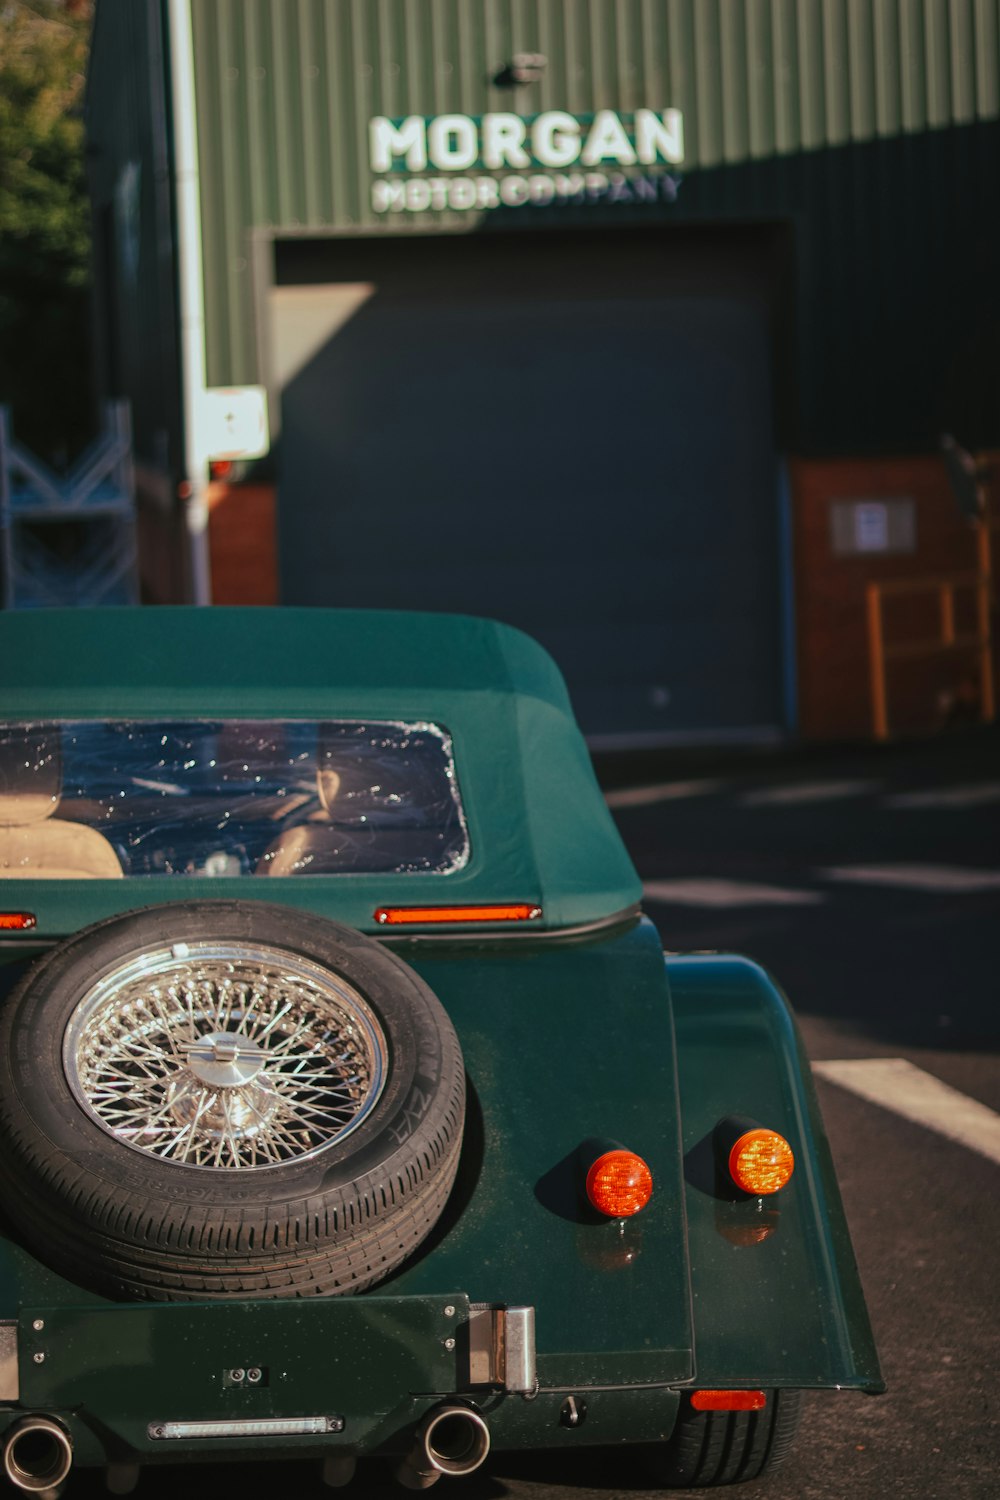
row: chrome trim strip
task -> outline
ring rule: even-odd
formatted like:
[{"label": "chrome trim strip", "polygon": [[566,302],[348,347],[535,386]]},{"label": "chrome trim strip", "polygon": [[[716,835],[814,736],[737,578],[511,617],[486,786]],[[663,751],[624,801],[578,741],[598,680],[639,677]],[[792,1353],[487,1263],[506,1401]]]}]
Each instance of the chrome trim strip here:
[{"label": "chrome trim strip", "polygon": [[338,1416],[312,1416],[296,1418],[274,1419],[197,1420],[187,1421],[152,1422],[146,1428],[151,1440],[324,1435],[343,1431],[344,1419]]}]

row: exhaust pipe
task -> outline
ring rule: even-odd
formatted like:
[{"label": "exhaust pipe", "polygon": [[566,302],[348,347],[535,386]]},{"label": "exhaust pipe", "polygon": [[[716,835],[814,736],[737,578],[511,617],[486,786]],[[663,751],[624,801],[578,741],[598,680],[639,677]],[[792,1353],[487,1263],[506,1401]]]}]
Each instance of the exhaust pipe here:
[{"label": "exhaust pipe", "polygon": [[61,1425],[46,1416],[31,1415],[16,1424],[7,1435],[3,1447],[3,1463],[6,1476],[15,1486],[43,1500],[55,1500],[72,1467],[73,1455],[71,1440]]},{"label": "exhaust pipe", "polygon": [[396,1479],[409,1489],[426,1489],[444,1475],[458,1476],[471,1473],[483,1463],[489,1452],[491,1439],[488,1425],[479,1412],[470,1407],[454,1404],[443,1404],[427,1414],[416,1430],[413,1447],[396,1468]]}]

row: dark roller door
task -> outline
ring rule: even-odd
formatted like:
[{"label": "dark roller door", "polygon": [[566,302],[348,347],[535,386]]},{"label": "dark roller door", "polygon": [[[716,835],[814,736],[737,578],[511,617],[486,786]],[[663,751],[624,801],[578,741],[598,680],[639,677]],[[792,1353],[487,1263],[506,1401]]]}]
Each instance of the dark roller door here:
[{"label": "dark roller door", "polygon": [[[633,237],[608,239],[577,250],[567,236],[545,244],[521,235],[517,239],[379,243],[323,251],[308,294],[318,310],[344,296],[334,283],[366,287],[334,332],[290,375],[282,401],[280,512],[283,600],[288,603],[434,608],[492,615],[522,627],[549,647],[565,672],[584,728],[594,734],[752,733],[781,723],[780,627],[776,481],[770,402],[770,356],[764,303],[741,287],[690,291],[654,251],[628,254]],[[273,305],[279,343],[288,306],[279,288]]]}]

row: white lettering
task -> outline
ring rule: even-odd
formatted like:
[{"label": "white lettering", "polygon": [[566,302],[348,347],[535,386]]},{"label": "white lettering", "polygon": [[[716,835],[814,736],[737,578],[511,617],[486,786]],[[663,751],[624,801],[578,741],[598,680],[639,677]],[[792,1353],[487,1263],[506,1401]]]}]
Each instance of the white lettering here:
[{"label": "white lettering", "polygon": [[450,182],[442,177],[424,179],[428,182],[430,193],[430,206],[436,210],[445,210],[448,206],[448,194]]},{"label": "white lettering", "polygon": [[645,109],[635,111],[635,136],[638,159],[644,166],[656,163],[658,153],[665,160],[672,163],[682,163],[684,155],[683,120],[681,111],[669,108],[660,116],[654,111]]},{"label": "white lettering", "polygon": [[466,177],[452,180],[450,184],[450,207],[457,210],[473,209],[476,205],[477,195],[476,183],[473,179]]},{"label": "white lettering", "polygon": [[528,185],[525,179],[520,177],[509,176],[502,179],[500,183],[500,194],[501,202],[507,206],[519,206],[525,203],[528,196]]},{"label": "white lettering", "polygon": [[425,171],[429,162],[440,171],[462,171],[480,161],[491,170],[530,168],[533,160],[545,167],[560,169],[579,161],[588,168],[609,161],[625,166],[683,162],[684,152],[683,116],[679,110],[639,109],[623,118],[634,122],[634,146],[620,114],[607,109],[598,111],[583,138],[580,120],[565,111],[553,110],[538,115],[530,127],[530,153],[528,123],[522,116],[500,112],[483,116],[481,121],[463,114],[440,115],[428,121],[413,114],[397,124],[387,117],[372,117],[369,126],[370,163],[374,172],[390,172],[402,159],[408,172]]},{"label": "white lettering", "polygon": [[526,134],[526,123],[523,118],[509,113],[497,113],[484,116],[482,124],[482,161],[486,167],[496,170],[507,166],[515,168],[527,168],[532,164],[523,144]]},{"label": "white lettering", "polygon": [[424,170],[427,164],[425,123],[422,117],[411,116],[404,120],[398,131],[389,118],[376,117],[371,120],[369,130],[370,159],[372,170],[382,172],[391,170],[394,157],[405,153],[407,169],[412,172]]},{"label": "white lettering", "polygon": [[617,161],[619,165],[633,165],[636,161],[636,153],[631,144],[620,120],[614,111],[602,110],[596,114],[580,157],[582,164],[592,166],[609,159]]},{"label": "white lettering", "polygon": [[567,198],[571,199],[582,198],[585,187],[585,180],[582,173],[572,173],[567,176],[559,175],[555,179],[557,195],[562,198]]},{"label": "white lettering", "polygon": [[469,116],[454,114],[438,116],[431,121],[427,134],[429,156],[434,166],[441,170],[463,170],[474,164],[478,154],[478,142],[476,125]]},{"label": "white lettering", "polygon": [[372,208],[377,213],[408,211],[416,213],[428,210],[491,210],[500,206],[517,207],[530,203],[543,207],[554,202],[652,202],[659,197],[668,202],[676,201],[681,179],[668,174],[644,175],[629,178],[620,173],[574,173],[552,175],[539,173],[528,176],[508,175],[499,180],[485,176],[406,178],[382,178],[372,183]]},{"label": "white lettering", "polygon": [[405,207],[405,186],[403,181],[398,181],[379,179],[372,184],[372,205],[374,212],[383,213],[390,210],[399,211]]},{"label": "white lettering", "polygon": [[531,128],[531,145],[534,156],[542,165],[557,168],[568,166],[577,160],[580,150],[580,124],[573,116],[561,111],[550,111],[537,116]]},{"label": "white lettering", "polygon": [[422,178],[410,178],[406,184],[406,206],[408,210],[415,212],[423,211],[429,208],[431,203],[431,193],[429,181]]}]

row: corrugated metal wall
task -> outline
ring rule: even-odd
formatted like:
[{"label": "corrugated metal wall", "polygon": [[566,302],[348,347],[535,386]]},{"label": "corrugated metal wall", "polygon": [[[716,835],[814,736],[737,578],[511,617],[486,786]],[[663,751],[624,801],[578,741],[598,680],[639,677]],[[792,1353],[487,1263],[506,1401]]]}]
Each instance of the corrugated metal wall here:
[{"label": "corrugated metal wall", "polygon": [[[1000,113],[1000,0],[508,0],[192,0],[202,155],[204,231],[210,314],[209,343],[213,380],[252,379],[254,360],[245,314],[245,229],[250,225],[300,229],[469,228],[468,214],[434,213],[401,223],[373,213],[368,204],[367,124],[371,117],[515,109],[522,114],[557,108],[582,113],[600,108],[678,107],[685,117],[686,170],[995,117]],[[541,82],[510,92],[488,82],[515,52],[541,51],[549,61]]]},{"label": "corrugated metal wall", "polygon": [[[245,222],[321,226],[374,222],[367,205],[367,121],[374,115],[479,113],[516,107],[519,113],[675,106],[685,114],[687,170],[996,117],[1000,114],[1000,0],[192,0],[199,79],[199,106],[211,130],[204,144],[206,168],[229,181],[227,207]],[[549,62],[541,81],[512,93],[488,82],[514,53],[540,50]]]}]

